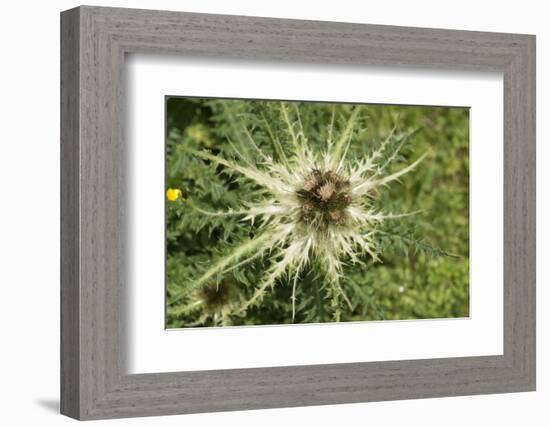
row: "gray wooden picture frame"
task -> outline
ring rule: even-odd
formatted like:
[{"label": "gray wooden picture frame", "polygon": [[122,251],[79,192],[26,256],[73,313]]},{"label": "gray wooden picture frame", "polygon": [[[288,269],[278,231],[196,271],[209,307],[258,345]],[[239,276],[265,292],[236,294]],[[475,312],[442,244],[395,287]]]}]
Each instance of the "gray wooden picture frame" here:
[{"label": "gray wooden picture frame", "polygon": [[[81,420],[329,404],[535,390],[535,36],[508,34],[232,16],[82,6],[61,13],[61,413]],[[125,280],[128,266],[126,259],[125,195],[124,62],[126,53],[155,53],[224,58],[237,58],[316,63],[323,64],[407,66],[456,70],[488,70],[504,73],[504,318],[503,355],[433,359],[128,375],[126,369]]]}]

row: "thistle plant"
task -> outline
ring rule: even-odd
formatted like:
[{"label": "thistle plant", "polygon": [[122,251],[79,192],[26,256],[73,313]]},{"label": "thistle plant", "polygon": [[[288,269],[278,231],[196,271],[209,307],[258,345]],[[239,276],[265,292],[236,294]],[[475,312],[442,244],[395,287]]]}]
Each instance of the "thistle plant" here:
[{"label": "thistle plant", "polygon": [[[376,263],[380,263],[386,251],[399,244],[437,256],[450,254],[431,245],[402,227],[408,217],[422,214],[419,210],[395,211],[383,203],[380,194],[420,167],[428,152],[422,153],[410,162],[401,155],[417,130],[400,130],[397,116],[393,128],[377,143],[369,139],[368,106],[323,108],[325,121],[303,105],[271,102],[258,104],[239,112],[232,111],[230,120],[225,120],[226,127],[213,129],[227,139],[222,149],[208,142],[208,130],[201,125],[200,141],[193,144],[178,144],[179,159],[186,159],[191,174],[194,167],[206,172],[220,188],[194,194],[190,179],[184,191],[187,197],[171,200],[178,204],[178,221],[183,226],[221,236],[219,246],[204,264],[198,264],[184,285],[169,289],[172,315],[179,316],[199,311],[195,325],[212,318],[214,324],[231,324],[236,317],[246,318],[249,310],[262,310],[263,301],[282,287],[290,290],[288,297],[290,316],[294,322],[298,308],[313,304],[309,289],[314,288],[321,305],[328,301],[327,317],[340,322],[343,310],[352,313],[356,306],[355,298],[350,298],[348,292],[356,293],[347,276],[350,269],[366,274]],[[227,113],[227,103],[212,101],[210,108],[222,116]],[[198,131],[191,126],[186,135],[192,139]],[[207,183],[196,182],[197,186],[209,187]],[[172,138],[186,138],[178,133]],[[192,225],[188,217],[197,219]]]}]

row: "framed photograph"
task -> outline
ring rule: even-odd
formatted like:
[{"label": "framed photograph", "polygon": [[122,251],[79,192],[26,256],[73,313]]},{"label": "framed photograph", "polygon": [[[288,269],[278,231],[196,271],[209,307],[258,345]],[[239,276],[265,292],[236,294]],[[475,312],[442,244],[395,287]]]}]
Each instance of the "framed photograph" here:
[{"label": "framed photograph", "polygon": [[373,401],[535,390],[535,36],[81,6],[61,13],[61,412],[81,420]]}]

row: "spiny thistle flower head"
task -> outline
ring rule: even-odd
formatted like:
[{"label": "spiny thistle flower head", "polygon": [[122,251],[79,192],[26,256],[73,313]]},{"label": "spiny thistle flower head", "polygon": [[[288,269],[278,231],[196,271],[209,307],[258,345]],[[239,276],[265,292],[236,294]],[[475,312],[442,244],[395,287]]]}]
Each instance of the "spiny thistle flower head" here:
[{"label": "spiny thistle flower head", "polygon": [[424,156],[395,172],[388,173],[388,167],[397,157],[406,137],[396,138],[394,131],[374,150],[360,158],[349,158],[347,154],[354,137],[360,108],[355,108],[341,128],[336,130],[334,110],[326,134],[325,148],[321,149],[309,144],[302,125],[298,108],[292,115],[284,102],[280,104],[280,115],[287,128],[283,138],[277,135],[271,137],[275,155],[266,154],[256,142],[251,131],[245,128],[246,142],[254,153],[254,157],[247,155],[229,140],[235,154],[234,158],[215,154],[206,150],[185,149],[189,154],[242,179],[252,182],[259,190],[258,201],[244,203],[241,208],[215,212],[204,209],[190,200],[185,201],[192,208],[209,217],[239,217],[242,223],[257,226],[252,237],[232,244],[232,250],[211,264],[193,284],[195,288],[205,290],[204,285],[262,257],[267,258],[270,264],[252,296],[236,311],[241,313],[254,304],[260,303],[264,294],[277,283],[284,280],[292,286],[292,304],[293,316],[295,311],[296,290],[301,275],[314,263],[324,271],[324,285],[333,303],[335,320],[339,320],[339,307],[341,299],[350,304],[341,285],[344,265],[348,263],[362,263],[366,256],[375,262],[380,259],[377,228],[382,222],[411,214],[407,213],[396,214],[376,210],[371,197],[379,188],[399,179],[418,165]]},{"label": "spiny thistle flower head", "polygon": [[352,197],[350,194],[350,183],[348,179],[339,175],[332,171],[322,171],[315,168],[306,178],[301,187],[296,193],[299,203],[301,203],[301,221],[309,225],[311,229],[325,230],[329,227],[334,227],[345,225],[349,218],[347,208],[352,202]]}]

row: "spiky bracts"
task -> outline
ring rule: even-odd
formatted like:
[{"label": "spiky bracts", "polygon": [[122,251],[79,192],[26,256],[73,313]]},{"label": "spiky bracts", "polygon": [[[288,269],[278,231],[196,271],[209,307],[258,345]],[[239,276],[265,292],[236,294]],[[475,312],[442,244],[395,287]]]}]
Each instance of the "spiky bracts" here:
[{"label": "spiky bracts", "polygon": [[260,304],[265,293],[283,279],[292,286],[292,309],[294,318],[296,303],[296,290],[300,283],[300,275],[314,266],[322,271],[324,279],[322,285],[332,302],[334,320],[340,320],[340,300],[351,306],[342,286],[344,263],[361,263],[366,256],[375,261],[379,260],[380,254],[376,229],[385,220],[411,214],[396,215],[375,210],[372,199],[379,187],[385,186],[401,177],[417,166],[423,157],[411,164],[392,173],[386,173],[406,138],[401,138],[399,144],[392,144],[393,132],[371,153],[359,159],[348,159],[347,155],[350,145],[357,134],[354,130],[361,110],[357,107],[337,133],[334,112],[326,134],[325,149],[312,149],[304,132],[298,108],[291,113],[287,104],[281,103],[279,112],[286,127],[286,140],[282,142],[280,136],[271,134],[274,156],[265,153],[255,141],[252,131],[244,128],[246,142],[256,154],[254,159],[245,154],[229,141],[234,150],[234,159],[207,151],[185,148],[189,154],[206,162],[214,168],[222,167],[224,171],[254,183],[261,197],[259,201],[246,203],[241,208],[212,212],[197,206],[190,197],[186,203],[203,215],[218,217],[240,217],[241,223],[255,226],[254,232],[249,239],[233,243],[233,250],[211,264],[186,292],[195,289],[203,289],[213,278],[220,277],[259,258],[267,259],[270,264],[252,295],[232,311],[236,314],[242,314],[251,306]]}]

